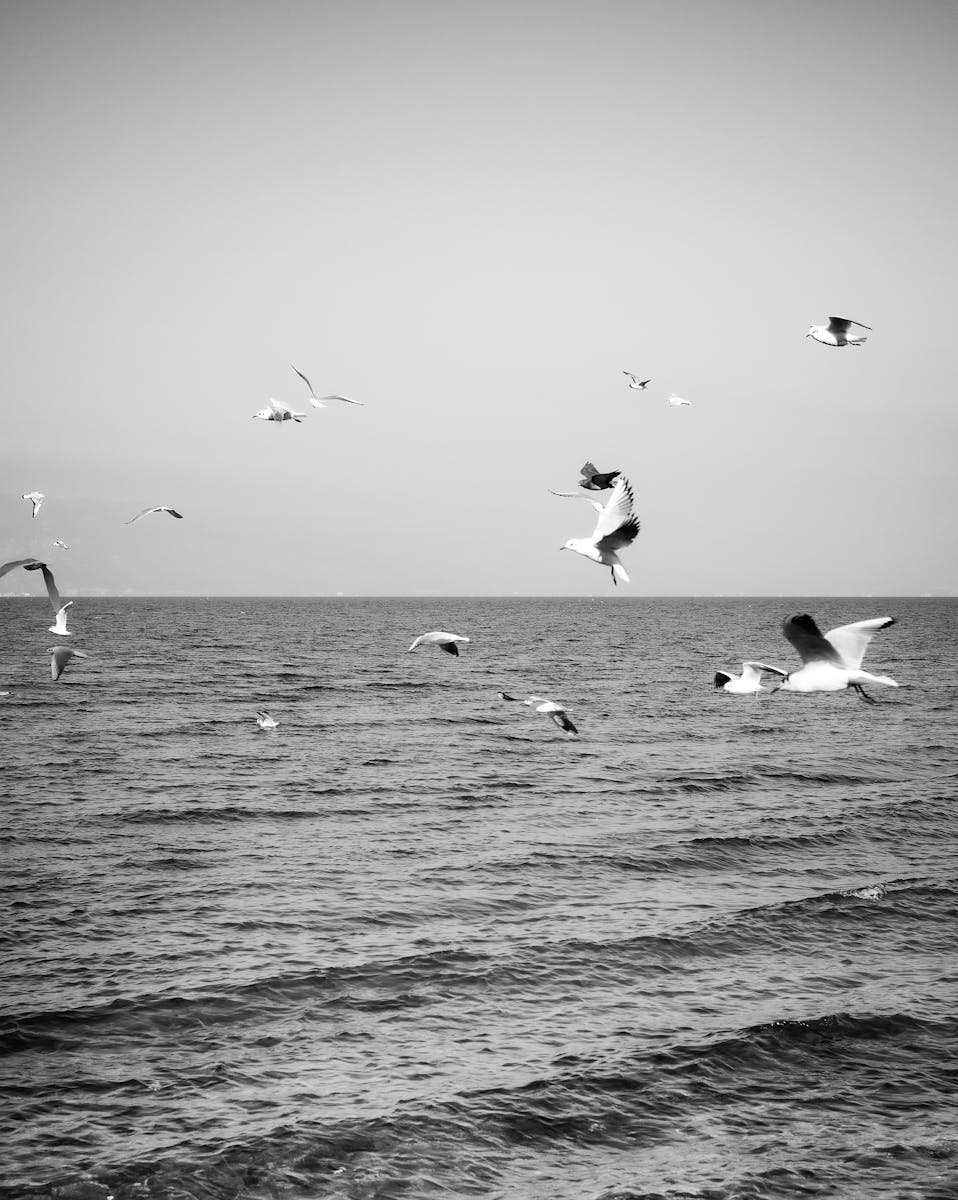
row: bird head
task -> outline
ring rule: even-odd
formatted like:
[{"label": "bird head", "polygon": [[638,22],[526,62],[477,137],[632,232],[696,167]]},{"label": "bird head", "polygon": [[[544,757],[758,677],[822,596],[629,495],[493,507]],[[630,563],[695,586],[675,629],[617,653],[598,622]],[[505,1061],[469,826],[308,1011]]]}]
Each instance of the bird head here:
[{"label": "bird head", "polygon": [[253,419],[258,419],[271,420],[273,415],[272,410],[268,408],[264,408],[253,414]]}]

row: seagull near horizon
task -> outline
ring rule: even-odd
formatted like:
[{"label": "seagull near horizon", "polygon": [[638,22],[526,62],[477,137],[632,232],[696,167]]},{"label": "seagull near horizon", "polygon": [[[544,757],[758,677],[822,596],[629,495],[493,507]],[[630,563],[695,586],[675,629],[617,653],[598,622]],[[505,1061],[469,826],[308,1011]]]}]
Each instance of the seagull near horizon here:
[{"label": "seagull near horizon", "polygon": [[548,715],[559,728],[568,734],[573,735],[578,733],[577,728],[568,715],[564,706],[557,702],[535,695],[531,695],[524,699],[512,695],[501,690],[497,696],[506,701],[517,702],[533,708],[538,712]]},{"label": "seagull near horizon", "polygon": [[293,421],[301,423],[306,414],[292,410],[289,406],[270,397],[268,401],[269,407],[259,410],[253,414],[253,419],[259,419],[276,422]]},{"label": "seagull near horizon", "polygon": [[686,399],[680,397],[672,393],[668,398],[667,402],[671,407],[690,406],[692,402]]},{"label": "seagull near horizon", "polygon": [[315,392],[309,379],[292,364],[289,364],[294,371],[307,386],[309,393],[309,400],[313,407],[320,408],[326,407],[324,402],[328,400],[336,400],[350,404],[362,406],[362,402],[350,398],[339,394],[335,394],[318,397]]},{"label": "seagull near horizon", "polygon": [[583,477],[579,482],[579,487],[591,491],[603,491],[612,487],[616,478],[621,474],[618,470],[605,473],[600,473],[591,461],[587,461],[579,471]]},{"label": "seagull near horizon", "polygon": [[272,729],[277,728],[279,723],[265,711],[256,711],[256,719],[258,726],[262,729]]},{"label": "seagull near horizon", "polygon": [[633,512],[634,500],[630,484],[624,475],[620,475],[605,506],[600,506],[597,501],[591,501],[598,511],[596,525],[591,536],[569,539],[560,549],[573,551],[601,565],[610,567],[613,583],[617,584],[617,576],[625,582],[630,582],[628,574],[619,559],[617,552],[631,545],[639,533],[640,525]]},{"label": "seagull near horizon", "polygon": [[761,674],[765,672],[772,673],[783,678],[788,674],[780,669],[763,663],[752,661],[746,661],[742,663],[743,670],[740,676],[718,671],[714,677],[714,687],[731,693],[742,694],[758,693],[767,690],[761,683]]},{"label": "seagull near horizon", "polygon": [[784,620],[782,633],[800,655],[803,665],[798,670],[786,674],[781,684],[772,691],[815,692],[835,692],[851,686],[865,702],[876,703],[863,689],[862,683],[874,683],[896,688],[899,684],[891,677],[872,674],[860,668],[870,641],[877,632],[895,623],[895,617],[881,617],[868,619],[835,628],[823,635],[811,615],[803,614]]},{"label": "seagull near horizon", "polygon": [[832,347],[859,346],[867,341],[867,335],[853,334],[848,333],[850,326],[855,325],[860,328],[872,331],[871,327],[850,319],[834,316],[830,316],[828,325],[815,325],[811,326],[805,336]]},{"label": "seagull near horizon", "polygon": [[177,519],[182,519],[182,514],[168,505],[157,505],[145,508],[125,523],[131,524],[150,514],[164,512]]},{"label": "seagull near horizon", "polygon": [[630,380],[628,385],[630,389],[637,390],[645,390],[648,384],[653,380],[649,379],[643,381],[639,381],[636,375],[628,371],[622,371]]},{"label": "seagull near horizon", "polygon": [[47,653],[51,653],[51,676],[53,681],[58,680],[70,662],[74,657],[87,658],[87,654],[83,651],[64,646],[56,646],[47,648]]},{"label": "seagull near horizon", "polygon": [[470,637],[442,631],[433,631],[417,637],[409,648],[410,653],[423,644],[433,644],[438,645],[440,649],[454,656],[459,656],[458,643],[470,643]]},{"label": "seagull near horizon", "polygon": [[42,505],[46,494],[37,491],[21,494],[21,500],[29,500],[32,504],[32,518],[35,519]]},{"label": "seagull near horizon", "polygon": [[68,601],[56,612],[55,624],[49,627],[48,631],[59,636],[71,636],[70,631],[66,628],[67,620],[67,610],[73,603],[73,601]]}]

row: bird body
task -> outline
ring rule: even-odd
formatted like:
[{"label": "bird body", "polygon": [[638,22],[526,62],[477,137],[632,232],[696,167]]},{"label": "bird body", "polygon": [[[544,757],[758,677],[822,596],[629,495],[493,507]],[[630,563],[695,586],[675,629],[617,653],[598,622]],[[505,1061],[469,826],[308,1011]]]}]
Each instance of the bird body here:
[{"label": "bird body", "polygon": [[262,729],[272,729],[277,728],[279,723],[265,711],[256,711],[256,719],[258,726]]},{"label": "bird body", "polygon": [[579,471],[583,477],[579,482],[579,487],[591,491],[603,491],[611,488],[620,474],[618,470],[601,474],[591,462],[587,461]]},{"label": "bird body", "polygon": [[557,726],[568,734],[578,734],[577,728],[569,717],[565,708],[562,704],[536,695],[531,695],[524,699],[512,695],[501,690],[497,695],[503,700],[520,703],[533,708],[538,712],[548,715]]},{"label": "bird body", "polygon": [[871,328],[858,322],[845,318],[833,316],[829,318],[828,326],[814,325],[810,327],[806,335],[821,343],[832,347],[859,346],[867,341],[867,336],[849,333],[850,326],[856,325],[871,332]]},{"label": "bird body", "polygon": [[875,675],[860,668],[869,643],[877,632],[895,623],[895,618],[885,617],[867,619],[834,629],[823,635],[812,617],[807,613],[787,619],[783,624],[783,634],[802,657],[803,667],[787,674],[775,690],[809,693],[814,692],[836,692],[851,686],[865,701],[874,702],[861,686],[867,682],[897,688],[897,681],[887,676]]},{"label": "bird body", "polygon": [[32,512],[31,516],[35,519],[46,495],[37,491],[33,492],[22,494],[20,499],[29,500],[32,504]]},{"label": "bird body", "polygon": [[690,406],[692,402],[686,399],[680,397],[672,393],[668,398],[667,402],[671,407]]},{"label": "bird body", "polygon": [[67,610],[73,603],[73,601],[68,601],[57,611],[56,615],[55,624],[50,627],[48,631],[59,636],[71,636],[70,631],[66,628],[67,618]]},{"label": "bird body", "polygon": [[259,419],[276,422],[293,421],[301,423],[306,414],[294,411],[288,406],[270,397],[268,401],[269,407],[259,410],[253,414],[253,419]]},{"label": "bird body", "polygon": [[338,394],[327,395],[323,397],[318,397],[315,392],[309,379],[292,364],[290,364],[291,368],[307,386],[309,394],[309,400],[312,406],[318,408],[326,408],[325,401],[330,400],[336,400],[350,404],[362,406],[362,402],[354,400],[348,397]]},{"label": "bird body", "polygon": [[742,674],[738,676],[723,672],[716,672],[714,679],[714,685],[716,689],[721,689],[730,693],[743,694],[757,693],[766,690],[761,682],[761,675],[765,672],[770,672],[784,678],[787,673],[778,668],[754,661],[745,661],[742,665]]},{"label": "bird body", "polygon": [[74,657],[87,658],[85,652],[62,645],[48,648],[47,652],[51,654],[51,676],[53,681],[58,680],[67,666]]},{"label": "bird body", "polygon": [[69,549],[69,546],[65,542],[58,538],[53,544],[53,548],[58,548]]},{"label": "bird body", "polygon": [[433,631],[417,637],[409,648],[410,653],[422,644],[433,644],[438,645],[440,649],[454,656],[459,656],[458,643],[470,643],[470,637],[442,631]]},{"label": "bird body", "polygon": [[648,384],[653,380],[649,379],[642,381],[638,380],[637,376],[632,373],[627,371],[622,371],[630,380],[628,385],[630,389],[639,390],[645,390]]},{"label": "bird body", "polygon": [[134,523],[143,517],[154,513],[165,512],[177,519],[182,519],[182,514],[168,505],[158,505],[145,508],[125,523],[130,524]]},{"label": "bird body", "polygon": [[620,474],[607,503],[601,507],[593,501],[598,510],[595,529],[590,537],[571,538],[560,548],[571,550],[599,564],[610,568],[614,584],[618,582],[617,577],[628,583],[630,578],[618,557],[618,551],[632,544],[639,532],[640,525],[633,512],[633,494],[628,480]]}]

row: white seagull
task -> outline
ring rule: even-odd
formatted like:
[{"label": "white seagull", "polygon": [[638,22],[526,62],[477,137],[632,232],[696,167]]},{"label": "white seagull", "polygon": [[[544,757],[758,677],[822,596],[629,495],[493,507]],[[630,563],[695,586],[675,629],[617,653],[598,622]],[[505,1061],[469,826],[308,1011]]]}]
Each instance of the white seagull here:
[{"label": "white seagull", "polygon": [[742,663],[743,670],[740,676],[718,671],[714,677],[714,687],[731,693],[742,694],[757,693],[766,690],[761,682],[761,673],[769,672],[783,678],[787,676],[787,672],[775,667],[763,663],[752,661],[746,661]]},{"label": "white seagull", "polygon": [[645,390],[648,384],[653,380],[647,379],[643,381],[639,381],[636,375],[628,371],[623,371],[624,374],[628,376],[630,381],[628,385],[630,389],[641,390]]},{"label": "white seagull", "polygon": [[66,628],[67,620],[67,610],[73,603],[73,601],[68,601],[57,611],[56,615],[55,624],[49,627],[49,632],[61,636],[71,636],[70,631]]},{"label": "white seagull", "polygon": [[157,505],[145,508],[125,523],[130,524],[134,523],[143,517],[154,513],[165,512],[177,519],[182,519],[182,514],[168,505]]},{"label": "white seagull", "polygon": [[279,723],[265,711],[256,711],[256,719],[258,726],[262,729],[272,729],[277,728]]},{"label": "white seagull", "polygon": [[69,546],[65,542],[58,538],[53,544],[53,548],[58,548],[69,549]]},{"label": "white seagull", "polygon": [[36,518],[46,494],[34,490],[33,492],[22,494],[20,499],[32,501],[32,518]]},{"label": "white seagull", "polygon": [[862,683],[874,683],[897,688],[897,681],[887,676],[875,675],[860,669],[869,642],[877,632],[895,623],[894,617],[881,617],[863,620],[834,629],[823,635],[811,615],[803,614],[784,620],[783,633],[802,658],[802,667],[785,675],[781,684],[772,691],[783,690],[797,692],[832,692],[851,687],[867,702],[876,703],[862,688]]},{"label": "white seagull", "polygon": [[847,345],[859,346],[867,341],[867,336],[849,333],[849,326],[854,325],[871,331],[871,327],[844,317],[830,316],[828,325],[815,325],[811,326],[805,336],[810,337],[823,344],[834,347],[842,347]]},{"label": "white seagull", "polygon": [[329,395],[319,398],[316,394],[308,378],[292,364],[289,364],[295,373],[305,382],[309,391],[309,399],[312,406],[318,408],[322,408],[326,407],[324,402],[328,400],[336,400],[355,405],[362,406],[362,402],[357,401],[348,397],[338,394]]},{"label": "white seagull", "polygon": [[422,644],[433,644],[438,645],[440,649],[454,656],[459,656],[458,643],[470,643],[470,637],[442,631],[433,631],[417,637],[409,648],[409,652],[413,651]]},{"label": "white seagull", "polygon": [[268,401],[269,407],[259,410],[253,414],[253,419],[260,419],[268,421],[282,422],[291,420],[300,423],[306,414],[292,410],[289,406],[270,397]]},{"label": "white seagull", "polygon": [[571,538],[560,549],[571,550],[611,569],[613,583],[617,583],[616,575],[625,582],[631,581],[616,552],[632,544],[639,532],[640,525],[633,512],[633,496],[630,484],[624,476],[620,475],[605,506],[592,501],[598,512],[595,529],[590,537]]},{"label": "white seagull", "polygon": [[690,406],[692,402],[686,399],[680,397],[672,393],[668,398],[667,402],[671,407]]},{"label": "white seagull", "polygon": [[51,653],[51,676],[53,681],[57,681],[73,657],[87,658],[85,652],[64,646],[56,646],[47,648],[47,653]]},{"label": "white seagull", "polygon": [[522,703],[533,708],[538,712],[548,715],[559,728],[568,734],[573,735],[578,733],[576,726],[569,717],[564,706],[554,701],[532,694],[525,699],[501,691],[497,694],[503,700]]}]

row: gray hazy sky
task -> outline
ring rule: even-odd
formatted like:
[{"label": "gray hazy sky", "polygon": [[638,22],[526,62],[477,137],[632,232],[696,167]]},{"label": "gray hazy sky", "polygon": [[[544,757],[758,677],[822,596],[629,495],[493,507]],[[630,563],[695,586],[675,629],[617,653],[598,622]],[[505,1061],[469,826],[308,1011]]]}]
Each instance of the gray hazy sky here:
[{"label": "gray hazy sky", "polygon": [[[623,3],[72,3],[6,3],[0,21],[4,183],[0,196],[3,254],[0,557],[50,556],[63,591],[295,594],[442,592],[584,594],[612,592],[609,573],[558,546],[592,529],[591,509],[546,493],[574,487],[585,458],[632,479],[643,533],[624,557],[635,593],[913,593],[958,591],[955,367],[958,71],[958,7],[953,3]],[[251,420],[270,396],[307,408],[291,360],[324,392],[340,390],[367,405],[312,411],[301,426]],[[802,336],[834,312],[875,327],[865,349],[830,350]],[[122,522],[150,503],[174,504],[186,518]],[[36,488],[48,497],[36,522],[18,495]],[[646,394],[627,390],[623,368],[655,379]],[[7,576],[0,588],[36,590],[34,578]],[[695,403],[677,411],[664,404],[673,390]]]}]

